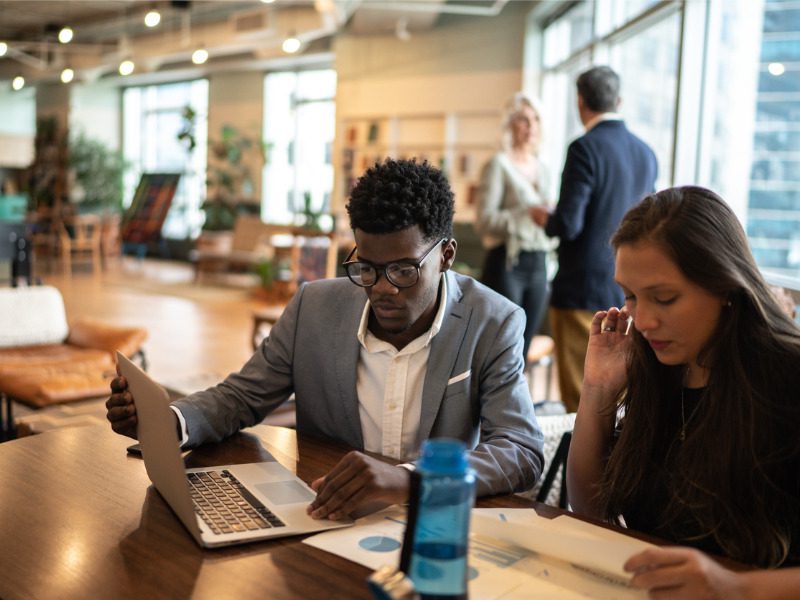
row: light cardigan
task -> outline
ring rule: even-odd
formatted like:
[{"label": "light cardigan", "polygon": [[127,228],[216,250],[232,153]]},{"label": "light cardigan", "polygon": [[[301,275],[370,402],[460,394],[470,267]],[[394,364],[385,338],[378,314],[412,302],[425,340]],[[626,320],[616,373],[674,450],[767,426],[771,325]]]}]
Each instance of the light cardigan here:
[{"label": "light cardigan", "polygon": [[478,202],[475,228],[482,240],[483,246],[489,249],[505,244],[508,267],[515,264],[520,251],[547,251],[554,247],[554,243],[529,216],[528,209],[532,206],[546,204],[539,190],[547,190],[548,176],[540,162],[539,166],[537,190],[513,163],[507,153],[499,152],[483,168],[478,196]]}]

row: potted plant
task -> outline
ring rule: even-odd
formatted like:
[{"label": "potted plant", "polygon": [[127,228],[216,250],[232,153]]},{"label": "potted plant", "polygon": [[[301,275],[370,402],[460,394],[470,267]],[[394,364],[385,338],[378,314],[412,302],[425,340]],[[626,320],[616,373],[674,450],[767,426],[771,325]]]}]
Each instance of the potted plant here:
[{"label": "potted plant", "polygon": [[69,140],[70,198],[79,213],[97,213],[100,217],[100,243],[104,257],[120,254],[119,242],[123,192],[123,174],[127,164],[120,152],[111,150],[106,144],[99,140],[90,138],[83,132],[79,132]]},{"label": "potted plant", "polygon": [[205,211],[206,219],[203,229],[208,231],[231,230],[237,217],[242,210],[247,198],[252,197],[254,187],[247,159],[251,151],[258,150],[264,156],[259,142],[243,134],[234,126],[227,124],[222,127],[219,138],[209,142],[210,158],[207,175],[207,197],[201,208]]}]

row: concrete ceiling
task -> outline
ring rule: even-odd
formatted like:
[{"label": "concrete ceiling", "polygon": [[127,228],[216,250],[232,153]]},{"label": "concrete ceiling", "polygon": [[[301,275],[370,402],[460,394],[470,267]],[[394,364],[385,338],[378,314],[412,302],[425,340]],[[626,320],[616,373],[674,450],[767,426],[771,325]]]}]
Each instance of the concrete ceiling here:
[{"label": "concrete ceiling", "polygon": [[[287,59],[280,44],[292,32],[304,43],[299,55],[328,51],[332,36],[344,29],[350,35],[394,34],[408,41],[414,33],[435,27],[444,14],[480,17],[497,15],[509,0],[275,0],[271,2],[255,0],[200,1],[86,0],[0,0],[0,42],[8,43],[8,50],[0,60],[0,79],[8,79],[22,72],[30,80],[57,80],[62,69],[68,66],[74,69],[78,80],[93,80],[103,77],[116,77],[117,64],[126,57],[136,61],[136,71],[154,73],[192,66],[191,53],[200,46],[207,48],[210,58],[204,69],[222,68],[234,61],[262,64],[266,61]],[[161,13],[161,23],[153,29],[144,26],[144,14],[155,8]],[[73,40],[68,45],[57,42],[58,31],[67,23],[74,30]]]}]

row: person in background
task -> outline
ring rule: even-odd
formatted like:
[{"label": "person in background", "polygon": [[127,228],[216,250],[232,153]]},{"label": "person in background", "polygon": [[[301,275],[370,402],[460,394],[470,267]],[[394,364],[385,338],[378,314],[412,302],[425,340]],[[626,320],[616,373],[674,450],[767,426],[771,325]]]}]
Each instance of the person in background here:
[{"label": "person in background", "polygon": [[510,101],[504,120],[503,148],[484,166],[479,187],[475,227],[486,250],[481,282],[523,308],[527,317],[523,337],[523,360],[532,339],[537,332],[547,304],[548,286],[546,267],[546,253],[553,245],[542,228],[534,223],[531,213],[532,206],[546,206],[548,174],[538,159],[538,153],[541,136],[541,115],[533,101],[522,93],[516,93]]},{"label": "person in background", "polygon": [[[568,488],[571,505],[576,512],[613,521],[623,518],[627,526],[681,545],[650,549],[630,558],[624,568],[634,574],[632,584],[660,598],[800,598],[800,398],[800,331],[762,278],[736,215],[718,195],[699,187],[672,188],[650,195],[627,213],[611,241],[616,254],[616,279],[625,294],[625,306],[599,311],[593,317],[586,358],[585,377],[568,459]],[[758,568],[794,567],[777,571],[732,572],[706,554],[721,554]]]},{"label": "person in background", "polygon": [[553,280],[550,304],[550,324],[554,340],[561,399],[570,413],[576,411],[580,395],[587,338],[594,311],[621,303],[622,298],[613,278],[613,256],[608,241],[627,209],[656,188],[657,164],[655,154],[645,143],[629,131],[618,113],[620,81],[616,73],[608,67],[598,66],[585,72],[577,78],[577,110],[587,133],[570,144],[564,166],[558,203],[552,215],[543,208],[532,208],[534,220],[551,236],[559,236],[558,270]]},{"label": "person in background", "polygon": [[[449,271],[456,254],[456,241],[452,238],[453,194],[445,176],[426,162],[390,159],[367,170],[354,187],[347,208],[356,243],[343,265],[349,278],[322,280],[302,285],[259,348],[239,372],[230,375],[218,385],[171,403],[184,448],[220,440],[258,422],[295,393],[298,432],[328,439],[354,447],[326,476],[311,483],[318,495],[308,510],[313,517],[335,519],[361,514],[380,505],[406,502],[409,489],[409,470],[366,455],[365,450],[402,461],[414,460],[424,439],[449,436],[467,443],[478,496],[528,490],[541,475],[543,437],[535,417],[521,357],[523,310],[472,279]],[[106,414],[115,432],[136,437],[135,405],[124,378],[114,379]]]}]

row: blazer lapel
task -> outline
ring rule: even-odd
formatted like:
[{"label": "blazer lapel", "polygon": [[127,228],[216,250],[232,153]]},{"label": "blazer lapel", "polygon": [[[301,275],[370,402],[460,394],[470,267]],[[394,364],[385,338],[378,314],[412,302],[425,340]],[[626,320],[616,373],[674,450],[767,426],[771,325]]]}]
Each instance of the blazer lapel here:
[{"label": "blazer lapel", "polygon": [[446,275],[447,279],[447,308],[440,331],[432,340],[423,390],[420,425],[417,436],[417,447],[429,437],[446,391],[449,379],[453,371],[467,328],[472,308],[460,303],[463,295],[454,275],[449,270]]},{"label": "blazer lapel", "polygon": [[336,367],[337,393],[340,406],[348,426],[347,438],[352,446],[359,449],[363,448],[363,438],[358,407],[357,386],[357,368],[360,350],[357,333],[366,297],[359,288],[360,299],[344,304],[347,308],[341,312],[339,321],[335,328],[334,358]]}]

